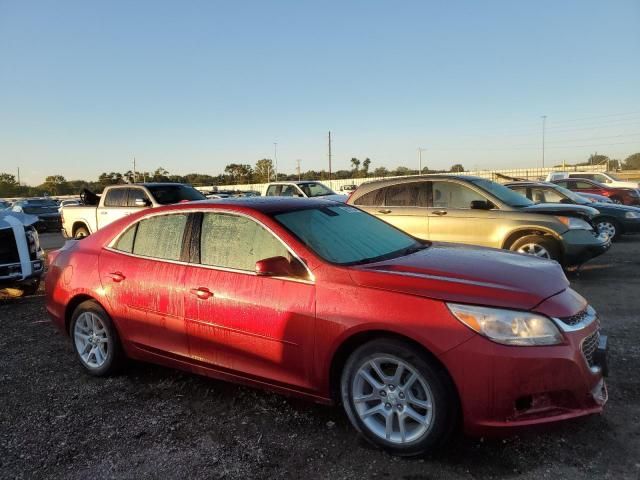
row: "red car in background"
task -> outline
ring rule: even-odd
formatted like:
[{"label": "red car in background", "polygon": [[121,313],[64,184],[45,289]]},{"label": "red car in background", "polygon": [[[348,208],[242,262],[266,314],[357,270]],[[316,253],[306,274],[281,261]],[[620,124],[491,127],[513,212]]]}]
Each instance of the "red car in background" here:
[{"label": "red car in background", "polygon": [[89,374],[101,376],[113,373],[125,357],[153,362],[221,379],[263,387],[325,403],[342,403],[351,422],[370,442],[399,455],[419,454],[445,441],[461,422],[467,433],[479,435],[552,422],[601,412],[606,401],[606,337],[600,334],[598,316],[582,297],[572,290],[558,262],[490,249],[422,242],[352,206],[322,199],[253,198],[191,203],[145,210],[117,221],[81,241],[73,240],[52,255],[46,282],[47,309],[55,324],[69,335],[78,360]]},{"label": "red car in background", "polygon": [[620,187],[611,187],[595,181],[587,179],[562,179],[551,182],[578,193],[585,193],[601,195],[609,198],[615,203],[629,205],[640,205],[640,193],[637,189]]}]

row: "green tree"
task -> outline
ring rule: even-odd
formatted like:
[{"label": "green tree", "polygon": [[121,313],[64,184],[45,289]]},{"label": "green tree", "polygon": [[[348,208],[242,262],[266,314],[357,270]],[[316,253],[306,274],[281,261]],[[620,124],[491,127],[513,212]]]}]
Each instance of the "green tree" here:
[{"label": "green tree", "polygon": [[230,164],[226,166],[224,171],[232,178],[234,183],[239,184],[244,183],[248,183],[253,173],[251,166],[247,164]]},{"label": "green tree", "polygon": [[462,164],[455,164],[450,168],[450,172],[464,172],[465,170]]},{"label": "green tree", "polygon": [[352,160],[351,161],[352,169],[354,177],[357,177],[360,164],[361,163],[359,159],[354,157],[350,159]]},{"label": "green tree", "polygon": [[378,167],[373,171],[373,175],[376,177],[384,177],[388,175],[389,173],[388,169],[384,167]]},{"label": "green tree", "polygon": [[60,175],[53,175],[45,177],[45,182],[39,187],[48,193],[52,195],[59,195],[66,194],[68,189],[67,182],[64,176]]},{"label": "green tree", "polygon": [[15,176],[11,174],[0,172],[0,197],[7,197],[14,196],[16,193],[18,185],[16,181]]},{"label": "green tree", "polygon": [[640,170],[640,152],[629,155],[624,161],[623,168],[623,169],[630,170]]},{"label": "green tree", "polygon": [[169,176],[169,172],[165,169],[162,167],[158,167],[154,172],[152,177],[149,181],[158,182],[166,182],[170,181]]},{"label": "green tree", "polygon": [[266,183],[270,181],[270,177],[274,174],[273,164],[272,160],[265,158],[257,161],[255,166],[254,173],[255,181],[258,183]]},{"label": "green tree", "polygon": [[371,162],[370,158],[367,157],[362,163],[362,172],[364,177],[367,177],[368,175]]},{"label": "green tree", "polygon": [[[398,166],[395,171],[392,171],[393,175],[399,176],[403,176],[411,174],[412,170],[404,166]],[[416,171],[414,170],[413,170],[414,173]]]}]

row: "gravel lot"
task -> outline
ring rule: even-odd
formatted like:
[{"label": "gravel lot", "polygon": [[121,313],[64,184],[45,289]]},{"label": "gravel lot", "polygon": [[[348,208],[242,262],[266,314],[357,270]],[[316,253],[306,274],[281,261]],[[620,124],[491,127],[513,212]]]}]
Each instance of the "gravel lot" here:
[{"label": "gravel lot", "polygon": [[105,380],[86,376],[74,358],[69,341],[50,324],[45,313],[43,296],[0,301],[0,478],[278,478],[370,478],[439,479],[462,478],[640,478],[640,326],[636,312],[640,304],[640,237],[628,237],[614,245],[609,253],[586,266],[579,276],[571,275],[573,286],[590,300],[600,314],[605,332],[610,335],[611,353],[610,400],[604,415],[566,423],[550,430],[504,439],[457,438],[446,450],[421,459],[398,459],[367,446],[354,432],[340,408],[326,407],[145,364],[131,364],[122,375]]}]

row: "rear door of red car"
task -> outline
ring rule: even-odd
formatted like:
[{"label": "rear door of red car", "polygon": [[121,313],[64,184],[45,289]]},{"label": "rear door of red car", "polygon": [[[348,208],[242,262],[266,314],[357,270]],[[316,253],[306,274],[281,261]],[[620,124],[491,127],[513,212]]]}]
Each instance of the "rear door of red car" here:
[{"label": "rear door of red car", "polygon": [[188,353],[186,330],[184,325],[183,284],[186,267],[180,261],[188,217],[188,213],[175,213],[168,215],[158,215],[145,218],[131,227],[109,248],[103,250],[99,259],[101,281],[111,308],[126,340],[138,347],[152,352],[186,357]]},{"label": "rear door of red car", "polygon": [[201,233],[194,234],[192,250],[198,253],[192,260],[198,264],[189,267],[185,279],[185,315],[191,354],[194,359],[225,371],[239,372],[245,376],[268,379],[277,383],[308,387],[314,343],[315,301],[315,284],[303,276],[289,278],[258,276],[255,272],[255,261],[276,256],[293,257],[283,243],[270,231],[250,217],[231,213],[209,212],[202,214]]}]

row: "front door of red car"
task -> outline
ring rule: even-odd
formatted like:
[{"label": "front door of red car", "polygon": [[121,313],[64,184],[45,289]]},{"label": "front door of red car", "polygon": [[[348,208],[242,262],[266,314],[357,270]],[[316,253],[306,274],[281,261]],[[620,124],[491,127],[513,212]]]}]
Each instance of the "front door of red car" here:
[{"label": "front door of red car", "polygon": [[103,250],[99,262],[100,278],[112,311],[126,341],[133,343],[138,348],[164,355],[187,357],[188,345],[184,322],[183,283],[186,267],[179,263],[188,214],[181,213],[145,218],[128,229],[110,249]]},{"label": "front door of red car", "polygon": [[239,215],[223,213],[203,213],[201,234],[197,240],[200,252],[199,265],[190,266],[185,279],[185,315],[191,354],[194,359],[222,370],[271,381],[275,383],[308,387],[313,347],[315,312],[315,286],[306,276],[306,272],[287,278],[255,275],[255,264],[258,260],[278,256],[297,262],[280,240],[253,219]]}]

